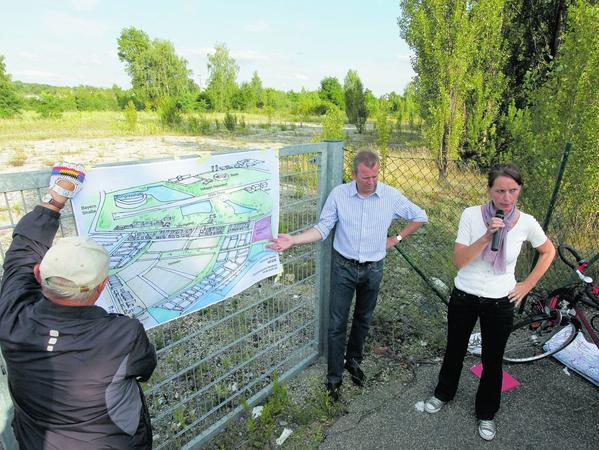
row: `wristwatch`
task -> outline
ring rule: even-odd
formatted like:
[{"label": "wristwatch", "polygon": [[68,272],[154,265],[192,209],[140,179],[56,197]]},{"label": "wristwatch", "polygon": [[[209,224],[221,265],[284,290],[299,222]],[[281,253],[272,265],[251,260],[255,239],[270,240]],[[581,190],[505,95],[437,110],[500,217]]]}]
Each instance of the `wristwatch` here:
[{"label": "wristwatch", "polygon": [[396,238],[398,241],[398,243],[402,241],[402,237],[399,233],[396,237]]},{"label": "wristwatch", "polygon": [[42,198],[43,202],[54,206],[60,209],[64,208],[65,204],[55,200],[50,193],[46,193]]},{"label": "wristwatch", "polygon": [[71,190],[66,189],[57,184],[55,184],[49,188],[58,194],[62,196],[67,198],[71,198],[74,196],[75,192]]}]

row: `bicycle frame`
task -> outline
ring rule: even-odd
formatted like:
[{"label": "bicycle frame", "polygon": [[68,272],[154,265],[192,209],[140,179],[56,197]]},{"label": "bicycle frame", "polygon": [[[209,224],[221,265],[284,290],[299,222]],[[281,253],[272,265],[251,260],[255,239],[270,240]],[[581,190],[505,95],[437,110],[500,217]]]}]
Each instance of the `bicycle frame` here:
[{"label": "bicycle frame", "polygon": [[[587,332],[594,344],[599,348],[599,337],[595,331],[579,305],[582,296],[581,292],[577,292],[582,282],[587,288],[591,288],[594,296],[599,290],[593,285],[593,279],[585,275],[584,271],[588,266],[588,262],[580,257],[576,250],[563,244],[558,247],[558,253],[562,261],[569,267],[573,269],[579,280],[579,283],[568,287],[563,287],[556,290],[551,293],[544,312],[548,313],[559,308],[559,302],[563,299],[566,303],[559,313],[564,314],[572,320],[575,318],[579,323]],[[566,251],[575,257],[576,261],[576,265],[572,264],[566,257]],[[599,308],[599,304],[589,305]]]}]

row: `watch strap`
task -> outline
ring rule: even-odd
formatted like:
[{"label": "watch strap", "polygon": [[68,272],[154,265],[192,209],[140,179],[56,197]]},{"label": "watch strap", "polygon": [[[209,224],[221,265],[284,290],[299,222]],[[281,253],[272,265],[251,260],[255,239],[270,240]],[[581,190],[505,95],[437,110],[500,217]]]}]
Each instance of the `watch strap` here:
[{"label": "watch strap", "polygon": [[52,197],[50,193],[47,193],[42,199],[43,202],[47,203],[56,207],[60,209],[64,208],[65,204],[56,200]]},{"label": "watch strap", "polygon": [[75,192],[66,189],[57,184],[55,184],[49,188],[59,195],[60,195],[67,198],[71,198],[73,197]]}]

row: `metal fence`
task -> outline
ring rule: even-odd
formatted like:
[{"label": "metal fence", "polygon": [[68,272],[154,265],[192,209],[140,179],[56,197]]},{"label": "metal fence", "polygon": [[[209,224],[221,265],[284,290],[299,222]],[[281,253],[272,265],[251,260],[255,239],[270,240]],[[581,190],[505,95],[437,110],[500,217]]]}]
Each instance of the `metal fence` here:
[{"label": "metal fence", "polygon": [[[331,242],[331,238],[324,244],[294,247],[280,256],[285,270],[280,277],[267,279],[231,299],[151,330],[149,334],[158,352],[158,366],[150,382],[144,386],[152,416],[156,448],[196,448],[206,442],[228,422],[243,412],[245,400],[250,405],[258,403],[269,394],[275,373],[281,381],[291,377],[315,359],[324,349],[330,274]],[[424,289],[431,289],[445,300],[456,273],[451,260],[460,214],[465,207],[486,202],[486,169],[452,161],[445,177],[440,177],[434,159],[397,153],[383,156],[380,180],[398,188],[412,201],[426,209],[431,221],[398,247],[404,258],[426,281]],[[305,230],[317,221],[320,209],[331,188],[351,176],[352,150],[344,154],[339,141],[282,148],[280,152],[280,231],[288,233]],[[10,232],[19,218],[39,202],[48,182],[48,172],[38,172],[0,175],[0,192],[4,205],[0,204],[0,257],[10,241]],[[555,243],[570,243],[591,259],[599,250],[596,220],[581,221],[578,205],[561,201],[558,197],[547,232]],[[546,191],[549,198],[559,174],[556,169],[554,179],[546,180],[543,186],[525,187],[520,204],[521,210],[532,213],[541,223],[550,205],[538,203],[539,189]],[[557,261],[542,283],[549,288],[564,282],[569,273]],[[68,206],[62,217],[60,235],[75,234],[72,213]],[[521,275],[530,269],[535,252],[527,250],[519,260],[518,270]],[[395,283],[393,263],[385,266],[386,283]],[[398,232],[402,224],[395,223],[389,234]],[[393,289],[394,295],[404,295],[404,288]],[[597,276],[597,263],[590,274]],[[422,296],[427,297],[433,291],[429,290]]]},{"label": "metal fence", "polygon": [[[155,449],[199,448],[224,427],[226,423],[242,413],[245,405],[256,405],[271,392],[275,374],[281,382],[293,376],[314,360],[323,349],[324,322],[321,318],[327,316],[328,270],[320,265],[330,263],[330,242],[326,245],[301,246],[281,255],[282,275],[264,280],[232,298],[185,317],[152,329],[148,333],[157,350],[158,365],[150,381],[143,386],[152,418]],[[300,231],[315,223],[323,202],[331,188],[340,182],[343,150],[340,141],[285,147],[280,150],[280,231],[285,232]],[[4,204],[0,206],[0,253],[1,261],[10,242],[12,229],[21,217],[39,203],[48,185],[49,172],[42,171],[0,175],[0,193]],[[75,235],[74,218],[69,204],[62,214],[59,235]]]}]

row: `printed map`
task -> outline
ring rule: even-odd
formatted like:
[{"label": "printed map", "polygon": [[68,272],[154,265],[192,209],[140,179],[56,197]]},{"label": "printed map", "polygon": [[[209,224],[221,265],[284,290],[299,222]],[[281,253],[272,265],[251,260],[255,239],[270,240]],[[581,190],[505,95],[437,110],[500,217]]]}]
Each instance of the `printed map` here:
[{"label": "printed map", "polygon": [[109,284],[97,304],[108,310],[138,318],[148,329],[223,300],[242,291],[253,284],[280,271],[280,265],[277,253],[264,247],[278,229],[279,191],[278,159],[272,150],[238,153],[216,154],[202,157],[128,165],[93,168],[87,175],[84,188],[72,202],[79,235],[88,235],[106,248],[111,258]]}]

